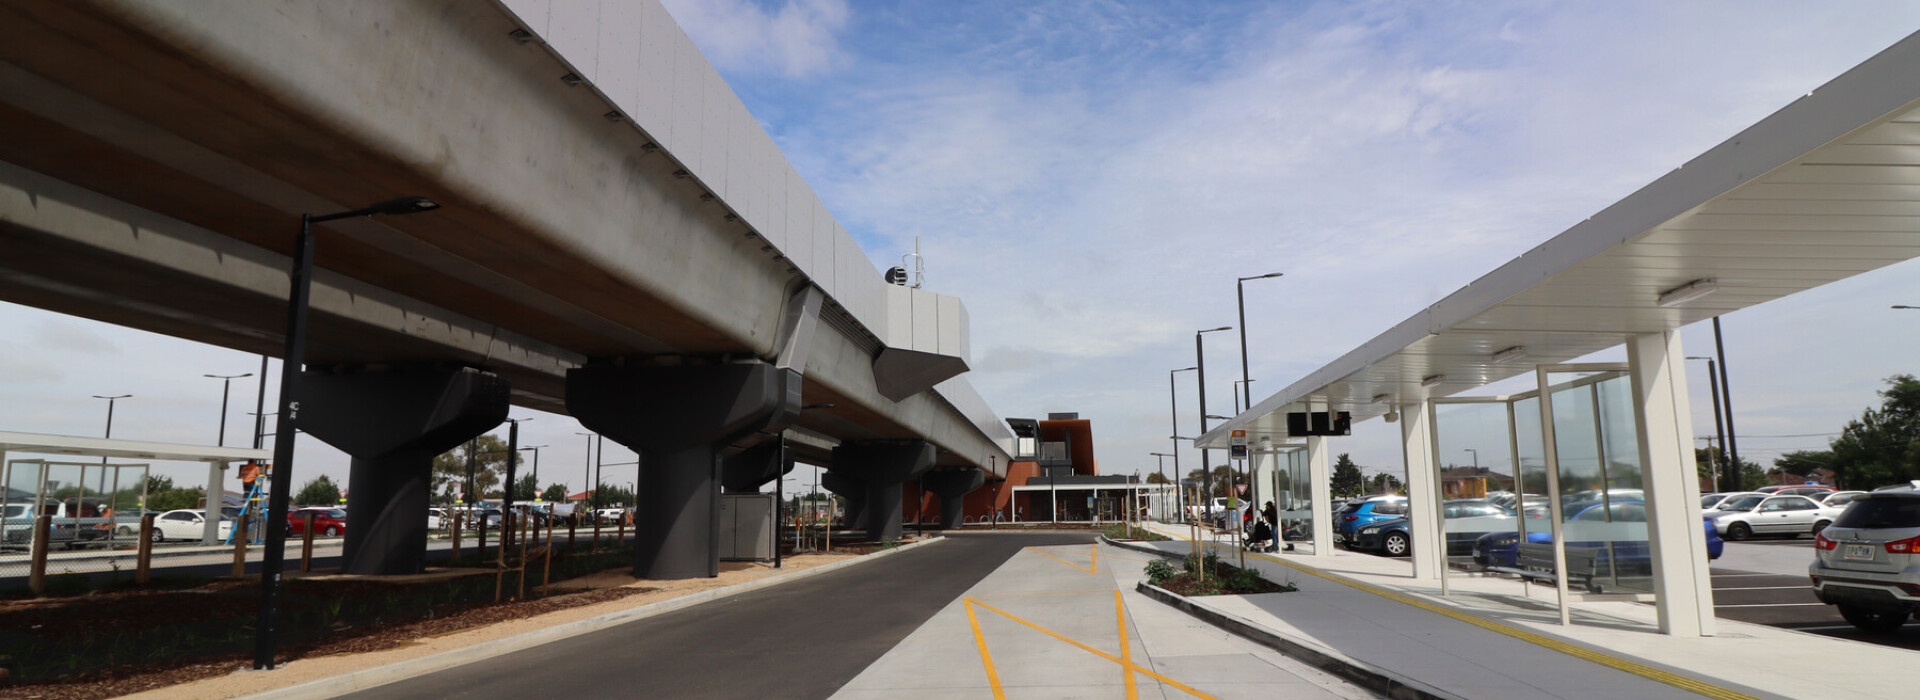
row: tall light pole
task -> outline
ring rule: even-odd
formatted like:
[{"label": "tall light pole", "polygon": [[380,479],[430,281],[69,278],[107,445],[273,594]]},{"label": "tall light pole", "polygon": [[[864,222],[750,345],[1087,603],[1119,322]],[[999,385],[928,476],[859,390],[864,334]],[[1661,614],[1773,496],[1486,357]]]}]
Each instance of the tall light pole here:
[{"label": "tall light pole", "polygon": [[535,446],[521,447],[517,449],[521,451],[532,451],[534,455],[532,465],[532,473],[535,489],[535,495],[534,499],[537,503],[542,500],[543,491],[540,487],[538,477],[539,450],[549,445],[533,445]]},{"label": "tall light pole", "polygon": [[1257,276],[1237,278],[1236,283],[1239,316],[1242,374],[1242,381],[1246,408],[1250,410],[1252,406],[1250,388],[1251,381],[1248,368],[1248,352],[1246,336],[1246,321],[1244,297],[1244,282],[1248,281],[1281,277],[1283,273],[1276,272]]},{"label": "tall light pole", "polygon": [[253,376],[252,372],[234,375],[226,375],[204,374],[203,377],[221,379],[223,383],[223,394],[217,445],[224,448],[224,437],[228,408],[228,403],[231,379],[242,378]]},{"label": "tall light pole", "polygon": [[1722,445],[1728,454],[1728,467],[1724,469],[1721,478],[1720,490],[1728,492],[1738,491],[1738,481],[1736,477],[1740,469],[1734,418],[1727,372],[1727,366],[1719,316],[1714,316],[1713,323],[1717,358],[1719,362],[1719,388],[1724,411],[1725,433]]},{"label": "tall light pole", "polygon": [[[1216,328],[1203,330],[1195,332],[1199,412],[1200,412],[1200,434],[1204,434],[1208,429],[1205,396],[1203,337],[1205,333],[1233,330],[1230,325]],[[1212,509],[1210,458],[1206,450],[1199,447],[1196,436],[1196,448],[1200,453],[1203,475],[1203,488],[1207,517],[1211,521]]]},{"label": "tall light pole", "polygon": [[1472,464],[1475,474],[1479,474],[1479,466],[1477,449],[1473,448],[1463,448],[1463,450],[1472,453],[1473,459]]},{"label": "tall light pole", "polygon": [[[342,219],[381,215],[400,215],[438,209],[438,203],[423,197],[410,197],[378,203],[364,208],[318,216],[302,213],[300,231],[295,241],[292,267],[290,271],[290,292],[276,427],[276,438],[266,523],[285,522],[288,504],[299,405],[296,393],[299,374],[303,366],[314,247],[312,224]],[[283,527],[267,527],[266,547],[263,557],[259,616],[256,625],[255,669],[273,669],[276,646],[275,599],[279,582],[284,570],[285,534]]]},{"label": "tall light pole", "polygon": [[[107,413],[104,438],[110,439],[115,403],[120,399],[133,397],[130,395],[121,395],[109,396],[93,395],[92,397],[98,399],[103,399],[109,401],[109,409]],[[101,464],[104,465],[108,463],[107,458],[103,456]]]},{"label": "tall light pole", "polygon": [[1176,503],[1184,520],[1185,514],[1185,492],[1181,484],[1184,480],[1184,474],[1181,470],[1178,458],[1178,450],[1180,438],[1177,423],[1177,392],[1174,381],[1174,375],[1181,372],[1198,370],[1196,365],[1184,368],[1169,371],[1170,409],[1170,417],[1171,421],[1174,465],[1176,475],[1174,483],[1176,488]]},{"label": "tall light pole", "polygon": [[264,435],[264,420],[265,416],[264,407],[264,399],[265,385],[268,380],[268,356],[262,353],[256,404],[254,434],[252,448],[258,451],[262,447]]},{"label": "tall light pole", "polygon": [[1726,431],[1722,413],[1722,398],[1715,358],[1689,355],[1686,360],[1705,360],[1708,364],[1708,376],[1713,409],[1716,434],[1719,450],[1709,450],[1709,461],[1711,469],[1713,489],[1722,491],[1722,475],[1725,471],[1726,443]]},{"label": "tall light pole", "polygon": [[574,434],[586,437],[586,457],[583,466],[583,483],[589,485],[583,489],[583,494],[593,494],[582,500],[597,508],[597,484],[592,481],[593,453],[593,433],[575,432]]}]

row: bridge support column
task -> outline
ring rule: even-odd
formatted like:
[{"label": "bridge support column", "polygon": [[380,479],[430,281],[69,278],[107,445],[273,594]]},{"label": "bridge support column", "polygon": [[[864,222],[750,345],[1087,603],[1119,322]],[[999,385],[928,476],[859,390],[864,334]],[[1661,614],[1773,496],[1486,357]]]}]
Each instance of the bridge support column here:
[{"label": "bridge support column", "polygon": [[723,458],[721,468],[721,478],[724,493],[736,494],[749,494],[758,493],[761,487],[791,471],[794,463],[787,455],[780,440],[769,440],[732,456]]},{"label": "bridge support column", "polygon": [[902,527],[902,483],[917,477],[933,466],[937,449],[930,443],[923,441],[844,443],[834,449],[835,469],[847,471],[867,483],[866,526],[869,539],[879,543],[900,540]]},{"label": "bridge support column", "polygon": [[927,489],[940,497],[940,518],[939,527],[943,529],[957,529],[962,525],[964,512],[964,497],[985,483],[985,474],[976,469],[930,471],[921,477],[921,483]]},{"label": "bridge support column", "polygon": [[567,381],[567,408],[584,426],[640,453],[634,570],[635,577],[662,580],[718,576],[718,507],[723,459],[750,452],[752,448],[776,439],[800,409],[800,373],[758,363],[727,363],[625,366],[606,362],[569,370]]},{"label": "bridge support column", "polygon": [[866,522],[867,484],[865,480],[840,471],[829,470],[822,475],[821,485],[833,493],[842,497],[846,503],[845,512],[840,526],[849,529],[863,529]]},{"label": "bridge support column", "polygon": [[351,455],[348,504],[354,520],[345,537],[342,572],[351,574],[384,575],[414,574],[422,571],[428,532],[426,525],[433,457],[501,423],[508,414],[509,387],[506,379],[473,369],[407,368],[340,373],[308,370],[301,378],[302,430]]}]

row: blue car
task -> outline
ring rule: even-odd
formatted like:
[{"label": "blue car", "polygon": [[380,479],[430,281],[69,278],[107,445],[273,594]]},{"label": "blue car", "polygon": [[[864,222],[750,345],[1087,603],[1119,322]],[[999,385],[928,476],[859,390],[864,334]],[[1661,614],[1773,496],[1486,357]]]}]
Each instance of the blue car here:
[{"label": "blue car", "polygon": [[[1605,539],[1595,539],[1580,531],[1585,529],[1578,524],[1601,526],[1612,523],[1646,523],[1644,503],[1636,501],[1616,501],[1609,506],[1601,504],[1589,505],[1567,520],[1562,530],[1569,532],[1569,547],[1599,547],[1605,543]],[[1474,544],[1473,553],[1476,563],[1489,568],[1518,568],[1518,532],[1495,532],[1483,536]],[[1650,569],[1651,558],[1645,541],[1616,542],[1612,550],[1621,557],[1621,568]],[[1706,535],[1706,548],[1709,559],[1718,559],[1725,544],[1715,531],[1711,522],[1703,518],[1702,525]],[[1537,544],[1552,544],[1551,532],[1527,532],[1527,542]],[[1582,540],[1570,539],[1574,537],[1588,537]],[[1608,519],[1609,507],[1613,517]]]},{"label": "blue car", "polygon": [[1408,516],[1409,511],[1408,500],[1405,496],[1375,496],[1350,503],[1337,512],[1333,520],[1334,530],[1334,540],[1337,545],[1351,545],[1358,530],[1377,521]]}]

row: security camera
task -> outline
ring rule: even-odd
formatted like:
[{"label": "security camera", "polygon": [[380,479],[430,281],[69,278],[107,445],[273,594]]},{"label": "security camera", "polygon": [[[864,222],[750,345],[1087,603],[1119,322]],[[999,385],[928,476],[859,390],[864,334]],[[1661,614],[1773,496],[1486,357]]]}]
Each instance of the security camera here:
[{"label": "security camera", "polygon": [[1390,410],[1382,416],[1386,422],[1391,423],[1396,422],[1400,417],[1398,413]]}]

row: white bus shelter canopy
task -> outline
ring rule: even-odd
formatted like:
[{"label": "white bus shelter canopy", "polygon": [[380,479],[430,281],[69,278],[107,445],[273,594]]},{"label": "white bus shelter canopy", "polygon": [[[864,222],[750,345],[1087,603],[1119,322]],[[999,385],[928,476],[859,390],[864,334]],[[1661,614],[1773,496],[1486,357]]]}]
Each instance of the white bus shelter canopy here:
[{"label": "white bus shelter canopy", "polygon": [[1445,396],[1619,345],[1636,334],[1662,332],[1920,256],[1920,35],[1916,33],[1631,195],[1459,290],[1200,437],[1197,447],[1224,450],[1231,430],[1246,429],[1252,437],[1286,437],[1286,412],[1346,409],[1358,421],[1430,398]]},{"label": "white bus shelter canopy", "polygon": [[220,463],[244,462],[251,460],[266,461],[271,459],[271,451],[263,450],[163,443],[0,431],[0,454],[11,453],[52,454],[171,461],[190,461]]}]

